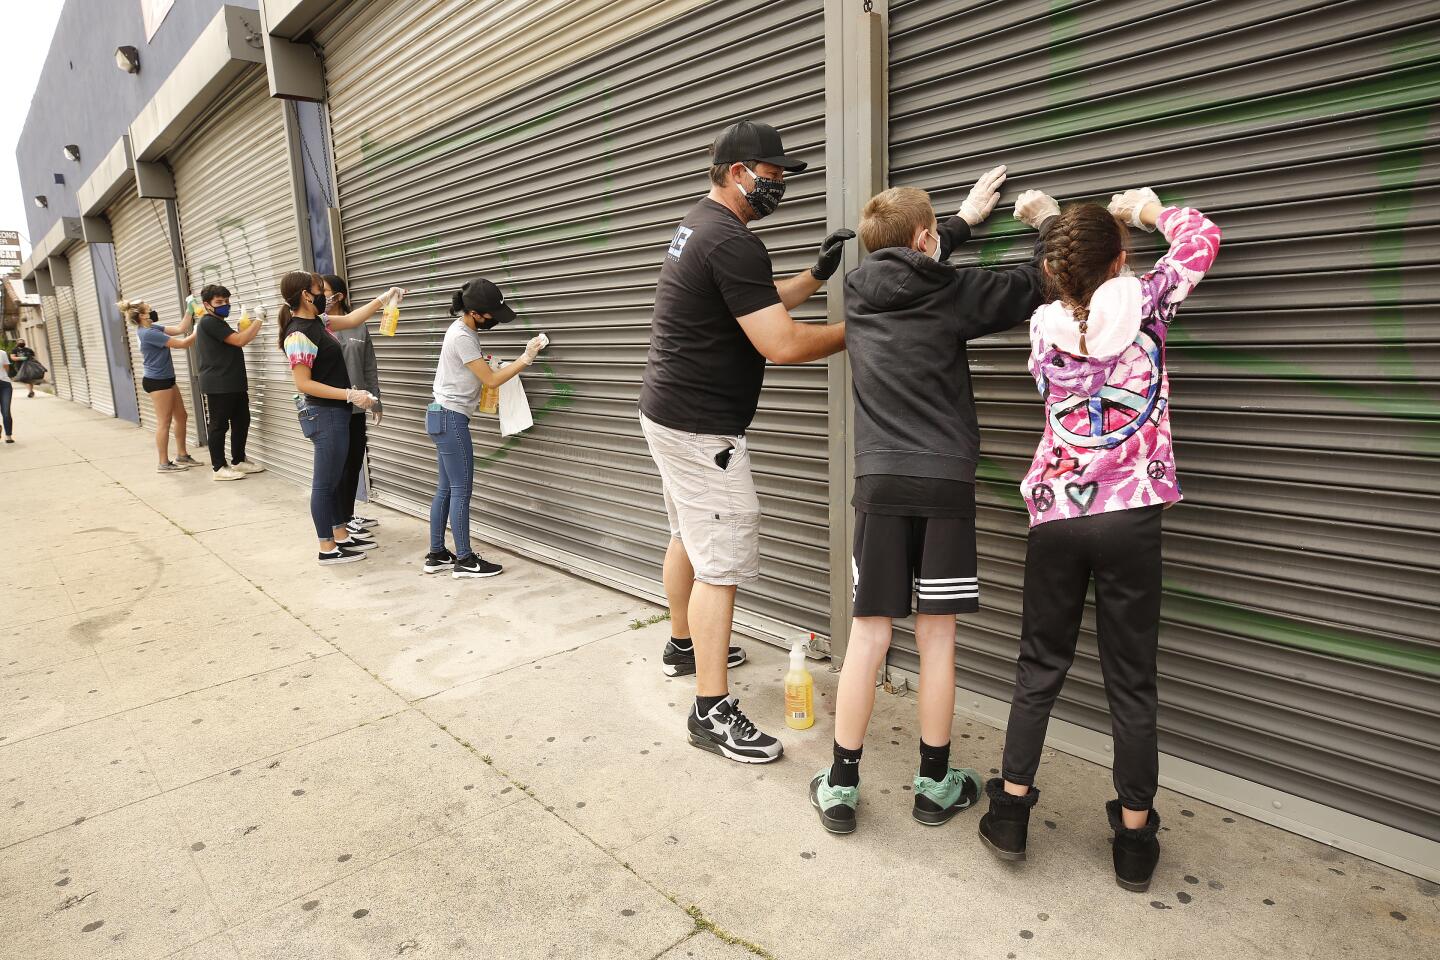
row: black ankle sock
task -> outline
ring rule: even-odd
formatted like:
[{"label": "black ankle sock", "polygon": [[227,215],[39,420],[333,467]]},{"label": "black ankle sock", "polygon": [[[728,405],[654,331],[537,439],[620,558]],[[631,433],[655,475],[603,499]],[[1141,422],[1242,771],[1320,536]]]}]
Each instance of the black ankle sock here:
[{"label": "black ankle sock", "polygon": [[841,746],[838,742],[833,744],[833,763],[828,777],[830,785],[834,787],[858,787],[860,761],[863,751],[863,746],[854,750]]},{"label": "black ankle sock", "polygon": [[679,638],[672,636],[671,643],[681,652],[693,650],[693,642],[692,638]]},{"label": "black ankle sock", "polygon": [[920,762],[919,775],[937,781],[943,780],[948,773],[950,753],[950,746],[948,742],[942,746],[931,746],[922,740],[919,747],[920,755]]},{"label": "black ankle sock", "polygon": [[729,693],[723,695],[711,697],[703,696],[697,696],[695,709],[698,716],[702,718],[708,715],[715,705],[725,699]]}]

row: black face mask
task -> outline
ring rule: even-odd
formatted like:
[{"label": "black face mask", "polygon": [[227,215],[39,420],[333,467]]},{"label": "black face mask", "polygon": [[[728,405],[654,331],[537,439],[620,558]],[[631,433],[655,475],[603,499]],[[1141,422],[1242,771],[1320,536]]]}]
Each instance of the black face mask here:
[{"label": "black face mask", "polygon": [[492,316],[489,320],[483,319],[477,320],[476,326],[477,330],[489,330],[500,324],[500,320]]},{"label": "black face mask", "polygon": [[149,313],[149,318],[152,324],[158,322],[158,312],[152,309]]},{"label": "black face mask", "polygon": [[747,167],[747,171],[755,178],[755,185],[748,194],[737,182],[737,187],[751,207],[755,219],[762,219],[775,211],[784,195],[786,187],[784,180],[775,180],[759,176],[756,172]]},{"label": "black face mask", "polygon": [[315,311],[319,314],[325,314],[327,306],[327,299],[323,293],[318,294],[310,290],[310,293]]}]

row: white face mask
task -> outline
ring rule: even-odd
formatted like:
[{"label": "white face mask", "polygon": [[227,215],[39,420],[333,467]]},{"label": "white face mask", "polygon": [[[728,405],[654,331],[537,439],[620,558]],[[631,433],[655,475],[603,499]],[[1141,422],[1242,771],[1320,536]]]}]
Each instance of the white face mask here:
[{"label": "white face mask", "polygon": [[935,237],[936,245],[935,249],[933,253],[927,253],[927,256],[938,262],[940,261],[941,257],[942,246],[941,239],[938,233],[926,231]]}]

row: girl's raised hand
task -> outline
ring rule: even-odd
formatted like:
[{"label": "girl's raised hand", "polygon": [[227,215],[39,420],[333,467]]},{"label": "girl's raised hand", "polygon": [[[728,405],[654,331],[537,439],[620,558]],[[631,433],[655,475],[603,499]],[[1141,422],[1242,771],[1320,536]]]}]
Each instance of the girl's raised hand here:
[{"label": "girl's raised hand", "polygon": [[1037,229],[1048,219],[1059,214],[1060,210],[1058,203],[1044,192],[1032,189],[1024,192],[1018,197],[1013,216],[1032,228]]},{"label": "girl's raised hand", "polygon": [[1160,204],[1160,200],[1153,190],[1147,187],[1127,190],[1122,193],[1113,195],[1108,208],[1109,212],[1118,219],[1132,226],[1152,232],[1155,228],[1155,224],[1146,222],[1141,216],[1141,211],[1150,203]]}]

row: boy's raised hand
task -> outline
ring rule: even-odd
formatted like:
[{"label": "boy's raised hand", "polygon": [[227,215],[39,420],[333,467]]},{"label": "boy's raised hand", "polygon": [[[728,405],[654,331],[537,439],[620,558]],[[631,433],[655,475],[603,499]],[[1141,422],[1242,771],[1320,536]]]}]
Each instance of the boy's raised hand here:
[{"label": "boy's raised hand", "polygon": [[1006,166],[1001,164],[982,175],[972,188],[958,211],[958,215],[973,227],[986,220],[998,203],[1000,190],[1006,178]]},{"label": "boy's raised hand", "polygon": [[1040,190],[1026,190],[1017,199],[1014,212],[1014,217],[1032,228],[1037,229],[1048,219],[1059,214],[1061,210],[1055,200]]}]

